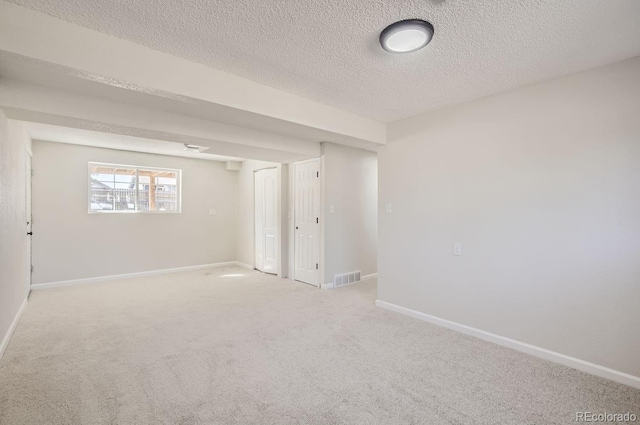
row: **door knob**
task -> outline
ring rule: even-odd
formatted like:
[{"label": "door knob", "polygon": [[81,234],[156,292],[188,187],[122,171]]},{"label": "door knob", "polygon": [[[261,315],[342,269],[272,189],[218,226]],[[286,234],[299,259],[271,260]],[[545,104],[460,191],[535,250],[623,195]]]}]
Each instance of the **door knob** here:
[{"label": "door knob", "polygon": [[33,232],[27,232],[27,235],[33,235]]}]

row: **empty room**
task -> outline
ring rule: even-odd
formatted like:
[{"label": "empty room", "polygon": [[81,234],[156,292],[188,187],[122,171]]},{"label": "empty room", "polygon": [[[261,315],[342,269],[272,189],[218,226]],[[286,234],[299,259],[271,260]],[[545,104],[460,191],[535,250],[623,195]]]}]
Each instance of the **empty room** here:
[{"label": "empty room", "polygon": [[419,0],[230,1],[226,0],[131,1],[0,0],[0,424],[513,424],[640,423],[640,1],[634,0]]}]

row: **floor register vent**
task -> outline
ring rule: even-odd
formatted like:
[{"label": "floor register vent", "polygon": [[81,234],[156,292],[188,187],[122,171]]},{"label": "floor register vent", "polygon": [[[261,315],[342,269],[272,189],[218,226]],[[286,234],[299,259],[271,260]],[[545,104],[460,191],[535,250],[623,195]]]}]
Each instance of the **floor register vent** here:
[{"label": "floor register vent", "polygon": [[337,287],[346,285],[357,282],[361,280],[361,271],[357,271],[353,272],[344,274],[334,275],[334,287]]}]

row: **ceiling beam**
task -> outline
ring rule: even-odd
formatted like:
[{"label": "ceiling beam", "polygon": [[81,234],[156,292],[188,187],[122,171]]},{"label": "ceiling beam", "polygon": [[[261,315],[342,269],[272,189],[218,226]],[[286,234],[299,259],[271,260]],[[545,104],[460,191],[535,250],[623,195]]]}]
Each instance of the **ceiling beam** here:
[{"label": "ceiling beam", "polygon": [[79,80],[89,81],[121,90],[127,90],[187,102],[201,102],[225,109],[219,113],[222,120],[231,117],[235,124],[250,128],[258,122],[284,132],[306,130],[320,141],[330,141],[343,144],[363,143],[371,149],[386,143],[386,125],[382,123],[226,73],[124,40],[57,19],[48,15],[0,0],[0,51],[24,57],[54,67],[63,67],[69,75]]},{"label": "ceiling beam", "polygon": [[278,162],[288,162],[320,156],[320,143],[234,126],[110,100],[63,91],[13,80],[0,79],[0,108],[4,111],[8,118],[63,127],[95,131],[162,141],[193,144],[210,148],[211,153],[227,156]]}]

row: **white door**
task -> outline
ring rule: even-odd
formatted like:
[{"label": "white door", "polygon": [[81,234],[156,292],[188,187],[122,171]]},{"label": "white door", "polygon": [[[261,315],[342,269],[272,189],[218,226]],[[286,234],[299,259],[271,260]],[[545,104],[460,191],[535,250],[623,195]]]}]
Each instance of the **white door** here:
[{"label": "white door", "polygon": [[277,274],[278,255],[277,250],[277,222],[278,218],[277,199],[277,169],[273,168],[256,171],[255,175],[255,268],[266,273]]},{"label": "white door", "polygon": [[321,190],[319,174],[320,168],[320,160],[314,160],[294,165],[294,259],[295,263],[294,270],[294,279],[317,286],[319,286],[320,228],[319,222],[321,202]]},{"label": "white door", "polygon": [[31,202],[32,194],[32,158],[29,152],[26,156],[26,211],[27,251],[26,259],[27,257],[26,272],[27,280],[25,284],[25,291],[27,297],[31,289],[32,263],[32,200]]}]

